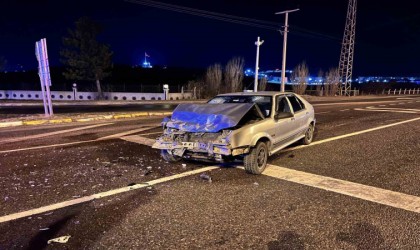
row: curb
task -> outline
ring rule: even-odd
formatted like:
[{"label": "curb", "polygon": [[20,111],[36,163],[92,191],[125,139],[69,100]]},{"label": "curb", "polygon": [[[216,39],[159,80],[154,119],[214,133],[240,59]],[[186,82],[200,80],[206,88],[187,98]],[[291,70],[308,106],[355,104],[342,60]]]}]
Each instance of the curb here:
[{"label": "curb", "polygon": [[31,126],[35,125],[54,124],[68,123],[77,122],[86,122],[103,120],[114,119],[123,119],[136,118],[156,116],[164,116],[171,115],[173,112],[138,112],[138,113],[107,115],[102,115],[94,117],[78,118],[68,118],[56,119],[34,120],[25,120],[5,122],[0,122],[0,128],[20,126]]}]

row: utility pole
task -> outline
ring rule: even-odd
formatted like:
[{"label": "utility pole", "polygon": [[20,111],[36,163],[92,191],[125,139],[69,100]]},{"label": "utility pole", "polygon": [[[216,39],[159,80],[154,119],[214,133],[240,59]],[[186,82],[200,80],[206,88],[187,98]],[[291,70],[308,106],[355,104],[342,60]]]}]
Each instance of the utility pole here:
[{"label": "utility pole", "polygon": [[256,47],[257,45],[256,60],[255,75],[254,88],[254,92],[257,92],[258,90],[258,79],[259,63],[259,46],[263,44],[264,40],[261,40],[260,42],[260,37],[258,37],[256,42],[255,43]]},{"label": "utility pole", "polygon": [[283,34],[284,37],[283,42],[283,53],[282,64],[281,83],[281,92],[284,92],[285,90],[285,80],[286,62],[286,56],[287,42],[288,24],[288,13],[294,12],[300,10],[298,9],[294,9],[292,10],[288,10],[280,12],[274,13],[277,14],[285,14],[285,22]]}]

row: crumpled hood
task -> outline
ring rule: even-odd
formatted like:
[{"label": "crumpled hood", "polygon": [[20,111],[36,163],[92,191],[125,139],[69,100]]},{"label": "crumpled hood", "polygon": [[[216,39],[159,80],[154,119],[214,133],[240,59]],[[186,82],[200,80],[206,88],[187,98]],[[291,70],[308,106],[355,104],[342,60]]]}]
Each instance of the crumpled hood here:
[{"label": "crumpled hood", "polygon": [[170,120],[166,121],[166,126],[188,132],[218,132],[218,131],[236,126],[242,118],[254,105],[253,103],[234,103],[212,104],[179,104],[173,112]]}]

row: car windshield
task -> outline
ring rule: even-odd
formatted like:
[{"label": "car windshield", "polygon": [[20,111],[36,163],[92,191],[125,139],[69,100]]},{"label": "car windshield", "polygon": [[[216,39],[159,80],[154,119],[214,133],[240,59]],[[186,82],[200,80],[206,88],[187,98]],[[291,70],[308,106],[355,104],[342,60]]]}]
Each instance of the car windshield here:
[{"label": "car windshield", "polygon": [[230,103],[256,103],[265,117],[269,117],[271,113],[272,101],[272,100],[271,96],[261,96],[257,95],[249,96],[243,95],[245,96],[217,96],[207,102],[211,104]]}]

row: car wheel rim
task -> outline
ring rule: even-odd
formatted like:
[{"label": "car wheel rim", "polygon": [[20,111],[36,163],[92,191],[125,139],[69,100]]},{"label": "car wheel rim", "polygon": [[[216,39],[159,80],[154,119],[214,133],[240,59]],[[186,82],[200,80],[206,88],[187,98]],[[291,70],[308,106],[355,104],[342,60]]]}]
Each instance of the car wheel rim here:
[{"label": "car wheel rim", "polygon": [[312,126],[310,126],[307,131],[306,134],[306,139],[307,141],[311,141],[312,140],[313,132],[312,134],[313,129]]},{"label": "car wheel rim", "polygon": [[258,153],[257,162],[258,168],[260,168],[264,166],[265,165],[266,157],[266,150],[264,148],[260,148],[260,149]]}]

